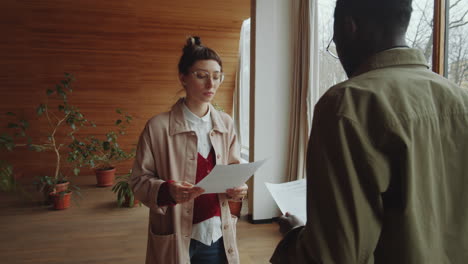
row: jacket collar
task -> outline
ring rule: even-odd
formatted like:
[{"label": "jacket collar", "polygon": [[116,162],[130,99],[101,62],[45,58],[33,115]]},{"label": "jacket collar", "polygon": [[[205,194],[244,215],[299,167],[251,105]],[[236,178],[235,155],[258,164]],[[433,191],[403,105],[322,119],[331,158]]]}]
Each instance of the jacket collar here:
[{"label": "jacket collar", "polygon": [[382,51],[372,56],[356,70],[352,77],[356,76],[369,71],[381,68],[403,65],[414,65],[429,68],[424,55],[421,50],[409,48],[395,48]]},{"label": "jacket collar", "polygon": [[[183,110],[183,106],[185,98],[180,98],[173,106],[170,112],[169,129],[170,136],[181,133],[191,132],[192,131],[189,126],[184,116]],[[221,115],[211,104],[209,105],[213,127],[213,130],[217,131],[221,133],[228,133],[227,129],[222,120]]]}]

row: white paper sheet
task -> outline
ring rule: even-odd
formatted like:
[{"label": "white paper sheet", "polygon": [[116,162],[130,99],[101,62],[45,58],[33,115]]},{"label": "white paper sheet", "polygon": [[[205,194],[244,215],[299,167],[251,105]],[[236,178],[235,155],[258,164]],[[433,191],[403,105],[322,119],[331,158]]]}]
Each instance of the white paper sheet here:
[{"label": "white paper sheet", "polygon": [[306,179],[296,181],[278,184],[266,183],[265,184],[282,213],[284,214],[288,212],[295,215],[305,223],[307,221],[306,204]]},{"label": "white paper sheet", "polygon": [[255,172],[259,168],[267,161],[265,160],[264,160],[243,164],[219,165],[216,165],[210,173],[195,186],[202,187],[205,191],[204,194],[215,193],[225,193],[226,189],[238,187],[245,183]]}]

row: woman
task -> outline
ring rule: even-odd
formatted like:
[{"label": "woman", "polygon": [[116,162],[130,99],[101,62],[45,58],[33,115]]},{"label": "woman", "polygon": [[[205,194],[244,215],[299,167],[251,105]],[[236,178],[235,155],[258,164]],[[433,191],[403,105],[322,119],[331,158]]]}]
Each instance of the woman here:
[{"label": "woman", "polygon": [[193,186],[210,173],[215,164],[229,164],[240,163],[239,150],[232,120],[227,114],[217,111],[210,103],[223,80],[222,61],[216,52],[202,45],[199,37],[189,37],[179,62],[179,78],[187,96],[179,100],[169,112],[157,115],[148,121],[140,137],[132,175],[130,182],[136,198],[150,208],[149,229],[146,264],[167,263],[240,263],[236,242],[236,218],[230,215],[228,200],[242,200],[248,191],[246,185],[231,189],[221,194],[203,194],[203,189]]}]

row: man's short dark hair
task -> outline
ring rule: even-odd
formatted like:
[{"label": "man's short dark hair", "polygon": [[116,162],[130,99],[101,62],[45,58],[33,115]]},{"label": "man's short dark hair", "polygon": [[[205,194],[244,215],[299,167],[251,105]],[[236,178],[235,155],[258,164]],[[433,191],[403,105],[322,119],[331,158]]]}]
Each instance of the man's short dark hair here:
[{"label": "man's short dark hair", "polygon": [[358,24],[365,23],[371,23],[381,28],[386,32],[391,33],[399,33],[406,32],[410,19],[412,11],[412,0],[336,0],[335,19],[342,18],[347,15],[352,16]]}]

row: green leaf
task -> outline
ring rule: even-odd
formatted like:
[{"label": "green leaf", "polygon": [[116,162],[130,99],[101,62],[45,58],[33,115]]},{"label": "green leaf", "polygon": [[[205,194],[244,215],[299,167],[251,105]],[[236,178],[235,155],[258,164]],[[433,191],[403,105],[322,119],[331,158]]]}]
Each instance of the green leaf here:
[{"label": "green leaf", "polygon": [[5,144],[5,147],[10,151],[12,151],[15,146],[15,144],[13,143],[9,143]]},{"label": "green leaf", "polygon": [[73,123],[71,123],[70,126],[74,131],[76,129],[76,125]]},{"label": "green leaf", "polygon": [[18,124],[14,123],[8,123],[8,128],[18,128],[19,127]]},{"label": "green leaf", "polygon": [[36,111],[39,116],[43,114],[45,111],[45,106],[44,104],[40,104]]},{"label": "green leaf", "polygon": [[66,97],[66,94],[62,87],[60,85],[56,85],[56,90],[58,95],[62,96],[62,97],[65,101]]},{"label": "green leaf", "polygon": [[110,146],[110,142],[106,141],[105,140],[102,144],[103,149],[105,150],[109,150],[111,145]]},{"label": "green leaf", "polygon": [[59,105],[58,107],[59,111],[62,111],[66,108],[62,105]]},{"label": "green leaf", "polygon": [[29,123],[25,120],[20,120],[20,122],[23,128],[26,129],[29,127]]},{"label": "green leaf", "polygon": [[7,112],[6,115],[11,116],[16,116],[16,114],[12,112]]},{"label": "green leaf", "polygon": [[117,108],[116,111],[118,114],[122,114],[122,110],[119,108]]},{"label": "green leaf", "polygon": [[118,119],[120,120],[117,120],[115,124],[118,125],[122,123],[122,120]]},{"label": "green leaf", "polygon": [[54,93],[55,92],[51,89],[47,89],[46,93],[48,96]]},{"label": "green leaf", "polygon": [[80,171],[80,169],[78,168],[74,168],[74,170],[73,171],[75,176],[79,176],[78,175]]}]

